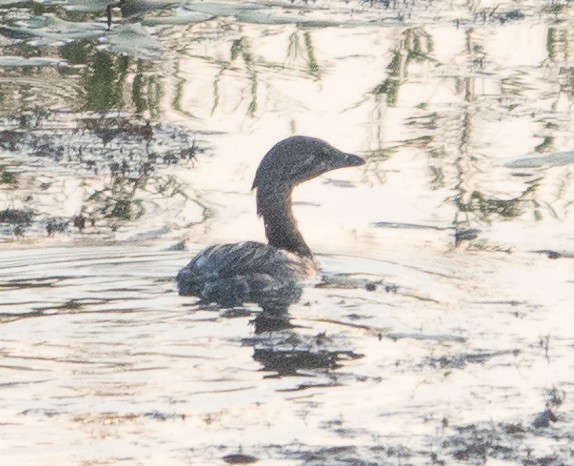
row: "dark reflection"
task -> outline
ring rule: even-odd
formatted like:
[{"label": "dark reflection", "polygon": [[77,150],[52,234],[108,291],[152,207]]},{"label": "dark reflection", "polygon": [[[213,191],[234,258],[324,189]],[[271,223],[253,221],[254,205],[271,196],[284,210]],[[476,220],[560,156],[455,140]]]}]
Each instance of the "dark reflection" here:
[{"label": "dark reflection", "polygon": [[117,2],[108,4],[106,8],[106,13],[108,29],[111,29],[113,21],[113,10],[119,8],[123,18],[142,18],[146,12],[157,11],[175,8],[180,5],[180,1],[172,1],[168,0],[164,1],[144,0],[133,1],[125,0],[120,0]]},{"label": "dark reflection", "polygon": [[[255,337],[247,339],[243,339],[243,343],[254,348],[253,359],[262,365],[262,370],[274,373],[276,377],[287,376],[304,375],[308,377],[327,375],[333,370],[340,368],[345,361],[361,358],[361,355],[345,348],[346,344],[336,335],[330,336],[323,332],[312,335],[308,335],[309,328],[293,323],[287,306],[273,307],[266,306],[251,322],[254,327]],[[284,305],[290,300],[293,305],[300,295],[300,289],[289,297],[285,297]],[[316,381],[299,385],[297,389],[303,389],[309,386],[325,385]],[[334,385],[336,381],[328,381],[326,385]]]},{"label": "dark reflection", "polygon": [[[58,49],[59,55],[67,63],[54,68],[40,67],[24,67],[0,68],[0,78],[8,79],[0,91],[0,102],[5,111],[19,112],[24,119],[45,118],[57,109],[103,113],[111,111],[123,111],[156,121],[161,119],[161,100],[164,94],[163,85],[159,71],[160,65],[150,62],[112,54],[98,49],[97,41],[83,40],[70,42]],[[24,56],[33,56],[40,53],[41,49],[25,50],[30,47],[20,43],[10,53],[18,53]],[[36,78],[38,81],[31,81],[22,77]],[[76,84],[75,78],[79,78],[80,86]]]},{"label": "dark reflection", "polygon": [[[512,219],[523,215],[530,207],[534,212],[535,218],[539,218],[539,203],[536,198],[539,179],[526,180],[521,191],[508,195],[488,192],[482,183],[489,159],[479,156],[484,144],[475,134],[480,133],[484,110],[491,111],[490,104],[482,90],[482,83],[485,79],[484,70],[488,65],[489,58],[486,53],[482,34],[470,27],[465,33],[464,52],[466,63],[454,76],[447,75],[446,79],[452,80],[454,88],[463,104],[454,109],[449,106],[443,109],[437,106],[427,110],[427,103],[421,103],[406,123],[416,129],[416,137],[406,141],[404,145],[425,151],[429,161],[428,170],[430,189],[435,190],[447,188],[453,193],[446,200],[456,208],[451,226],[455,229],[455,246],[478,239],[480,231],[475,227],[501,219]],[[408,58],[435,62],[432,40],[422,41],[425,35],[411,31],[410,35],[404,35],[406,41],[409,36],[413,45],[405,50],[389,66],[389,77],[376,90],[385,95],[388,103],[392,105],[394,92],[392,87],[393,69],[399,70],[408,64]],[[501,112],[512,112],[522,101],[518,98],[526,86],[520,76],[514,74],[500,80],[501,95],[496,97]],[[552,134],[547,134],[535,150],[546,151],[551,147],[555,139]],[[398,76],[406,75],[406,70]],[[549,49],[554,50],[554,44]]]},{"label": "dark reflection", "polygon": [[60,49],[60,56],[64,59],[71,65],[85,65],[89,63],[94,49],[92,41],[85,40],[81,41],[74,41],[63,45]]},{"label": "dark reflection", "polygon": [[[147,210],[145,197],[152,195],[156,199],[186,199],[182,185],[173,175],[158,174],[158,170],[171,165],[189,165],[201,148],[186,130],[168,125],[152,125],[150,121],[141,121],[135,118],[119,118],[107,117],[78,119],[74,128],[59,122],[64,118],[58,111],[46,116],[29,114],[17,121],[8,121],[12,129],[0,130],[0,148],[15,153],[24,153],[65,165],[72,164],[90,172],[90,177],[99,176],[100,182],[92,184],[88,181],[84,186],[82,203],[78,211],[68,218],[56,218],[38,215],[35,210],[35,198],[42,196],[50,196],[57,182],[48,174],[44,175],[45,179],[36,183],[34,196],[28,196],[21,207],[0,210],[0,233],[19,236],[24,233],[44,230],[48,236],[70,232],[69,224],[74,226],[73,232],[98,232],[97,224],[110,227],[112,232],[118,229],[117,222],[139,219]],[[21,185],[17,172],[18,167],[0,164],[0,188],[16,189]]]},{"label": "dark reflection", "polygon": [[345,361],[359,358],[363,356],[350,350],[339,348],[341,343],[323,333],[312,336],[306,336],[297,332],[298,326],[292,323],[287,309],[279,309],[271,310],[267,309],[257,315],[253,322],[255,329],[256,338],[243,342],[254,346],[253,358],[262,365],[263,370],[273,372],[278,376],[301,375],[302,371],[308,376],[313,375],[305,371],[322,370],[333,370],[341,367]]},{"label": "dark reflection", "polygon": [[454,203],[460,213],[473,213],[478,220],[488,222],[493,214],[506,218],[518,217],[522,212],[522,208],[523,202],[529,193],[534,187],[530,185],[523,193],[516,197],[509,199],[499,199],[488,196],[478,191],[466,192],[463,188],[453,199]]},{"label": "dark reflection", "polygon": [[[41,55],[47,49],[53,54],[58,54],[66,62],[54,67],[0,67],[0,97],[1,111],[0,148],[14,153],[32,155],[66,165],[77,164],[94,175],[106,177],[93,188],[86,184],[81,207],[74,216],[61,220],[62,225],[74,224],[79,233],[94,226],[94,222],[102,220],[115,231],[118,221],[133,220],[142,216],[145,210],[142,197],[150,194],[167,198],[184,197],[180,182],[173,176],[157,175],[157,168],[190,162],[200,149],[192,133],[184,129],[156,122],[162,119],[161,102],[164,93],[159,64],[112,54],[99,49],[99,41],[86,38],[68,42],[53,51],[47,47],[35,47],[24,42],[15,42],[9,53],[26,57]],[[21,237],[24,232],[45,230],[50,236],[64,230],[50,218],[34,218],[34,222],[17,219],[1,231]],[[12,168],[0,168],[0,185],[17,187],[17,179]],[[36,195],[50,196],[52,179],[38,184]],[[30,208],[26,204],[21,210],[33,210],[34,199],[30,197]],[[87,226],[77,222],[84,216],[88,221]]]},{"label": "dark reflection", "polygon": [[[345,348],[346,343],[341,341],[341,337],[336,335],[328,336],[324,333],[309,334],[309,328],[293,322],[288,308],[300,301],[302,293],[302,285],[294,284],[256,296],[259,300],[254,303],[263,308],[250,322],[254,330],[253,337],[242,339],[244,345],[253,347],[253,359],[261,364],[263,371],[272,372],[274,377],[302,375],[312,378],[329,376],[330,372],[341,367],[345,361],[362,357],[363,356]],[[220,315],[225,318],[245,317],[253,312],[241,307],[232,307],[222,311]],[[314,380],[303,385],[299,385],[297,389],[320,385],[333,385],[335,381]],[[220,302],[217,306],[225,306]]]},{"label": "dark reflection", "polygon": [[294,326],[291,322],[287,307],[282,309],[268,309],[258,314],[252,322],[254,326],[256,335],[261,333],[279,331],[293,328]]},{"label": "dark reflection", "polygon": [[[312,38],[311,32],[307,30],[302,31],[299,27],[289,36],[289,43],[287,51],[287,60],[296,60],[299,55],[303,57],[305,62],[307,71],[309,75],[317,80],[320,80],[322,76],[322,70],[316,58],[315,49]],[[301,41],[301,35],[303,36]]]},{"label": "dark reflection", "polygon": [[249,88],[250,102],[248,108],[248,115],[254,116],[258,108],[258,77],[255,60],[254,60],[251,41],[246,37],[241,37],[232,41],[230,53],[230,60],[222,64],[219,72],[213,82],[213,90],[214,102],[211,110],[213,114],[220,103],[220,94],[219,87],[220,81],[224,74],[233,66],[240,66],[238,62],[243,62],[250,84]]},{"label": "dark reflection", "polygon": [[[509,191],[501,182],[494,187],[484,173],[495,169],[493,161],[481,153],[489,143],[484,141],[484,121],[490,119],[493,112],[503,121],[521,118],[521,114],[530,113],[538,128],[539,141],[532,147],[532,153],[551,154],[570,131],[571,117],[562,117],[553,109],[561,106],[562,98],[570,100],[574,92],[574,68],[570,63],[568,52],[572,35],[568,27],[557,24],[548,27],[546,46],[548,57],[542,64],[546,66],[549,62],[561,70],[553,76],[561,93],[552,96],[553,111],[544,112],[532,105],[528,95],[533,85],[531,78],[522,70],[513,70],[499,78],[492,76],[493,58],[487,54],[489,37],[473,27],[466,29],[464,47],[461,53],[466,59],[466,65],[445,71],[444,79],[460,98],[460,104],[443,106],[424,101],[414,107],[405,124],[414,128],[414,137],[401,142],[403,146],[423,151],[427,155],[430,190],[448,189],[452,194],[445,199],[455,208],[451,226],[455,229],[455,247],[465,241],[471,242],[478,238],[478,227],[498,221],[505,221],[531,214],[536,221],[542,221],[545,215],[559,217],[572,204],[567,201],[567,173],[555,189],[556,198],[542,198],[550,178],[546,173],[508,171],[504,174],[512,184]],[[406,28],[401,30],[387,66],[385,77],[371,91],[375,106],[372,114],[376,125],[375,144],[371,157],[370,178],[384,183],[384,172],[378,166],[393,154],[394,148],[384,141],[387,107],[396,105],[402,83],[409,82],[410,64],[436,63],[440,67],[449,65],[439,63],[433,52],[436,39],[420,28]],[[515,11],[493,11],[488,14],[488,20],[503,23],[521,18],[521,14]],[[485,92],[485,83],[500,87],[500,94]],[[522,188],[516,189],[515,177],[523,177]]]},{"label": "dark reflection", "polygon": [[[453,224],[457,230],[476,221],[483,223],[488,223],[492,221],[494,216],[505,218],[514,218],[520,216],[537,187],[536,183],[527,185],[522,193],[509,198],[498,198],[482,191],[479,185],[472,189],[474,176],[482,172],[480,160],[476,155],[476,145],[474,141],[475,123],[477,116],[476,107],[481,96],[476,90],[475,82],[477,78],[476,73],[470,71],[480,71],[484,66],[485,54],[483,44],[476,38],[477,34],[472,28],[466,32],[466,52],[470,66],[469,73],[458,78],[458,90],[467,105],[461,106],[461,115],[459,115],[460,129],[458,133],[457,147],[458,151],[453,165],[456,170],[456,178],[455,194],[451,199],[456,208]],[[456,245],[460,244],[460,238],[456,237]],[[478,231],[471,228],[472,236]]]},{"label": "dark reflection", "polygon": [[396,46],[392,51],[391,59],[387,67],[387,77],[381,82],[371,91],[377,100],[384,96],[386,102],[390,107],[396,104],[400,87],[403,82],[408,78],[408,67],[412,62],[416,62],[420,63],[426,61],[433,60],[431,56],[434,46],[432,37],[422,28],[408,28],[402,31]]},{"label": "dark reflection", "polygon": [[361,358],[362,356],[350,351],[337,351],[321,350],[317,351],[305,349],[278,350],[274,349],[255,349],[253,359],[262,364],[264,370],[269,371],[276,372],[278,376],[296,375],[301,371],[315,370],[319,369],[332,370],[342,367],[342,361]]},{"label": "dark reflection", "polygon": [[84,77],[85,83],[84,88],[86,91],[85,109],[100,112],[104,112],[113,109],[121,108],[124,106],[123,93],[123,85],[126,79],[128,69],[129,61],[128,57],[121,57],[113,56],[107,53],[96,51],[93,56],[91,62],[91,69]]},{"label": "dark reflection", "polygon": [[455,247],[458,247],[462,242],[467,241],[472,241],[478,238],[480,231],[479,229],[469,228],[471,229],[464,229],[456,228],[454,233]]}]

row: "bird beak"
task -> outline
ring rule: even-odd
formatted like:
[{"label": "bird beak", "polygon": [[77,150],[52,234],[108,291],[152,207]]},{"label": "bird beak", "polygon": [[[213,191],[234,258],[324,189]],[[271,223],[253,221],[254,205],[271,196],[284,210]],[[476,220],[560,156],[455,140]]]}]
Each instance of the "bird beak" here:
[{"label": "bird beak", "polygon": [[335,162],[335,168],[339,168],[359,166],[365,164],[365,160],[362,158],[356,155],[348,153],[338,152]]}]

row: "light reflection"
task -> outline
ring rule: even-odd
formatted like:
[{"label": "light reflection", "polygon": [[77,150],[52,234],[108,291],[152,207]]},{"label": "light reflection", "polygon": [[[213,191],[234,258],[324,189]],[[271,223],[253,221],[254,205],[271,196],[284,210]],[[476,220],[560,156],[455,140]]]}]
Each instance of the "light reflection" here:
[{"label": "light reflection", "polygon": [[[3,439],[11,456],[35,465],[31,443],[42,443],[43,454],[52,464],[68,464],[72,445],[75,462],[122,461],[128,450],[137,462],[159,457],[212,464],[222,458],[279,458],[287,464],[345,462],[384,464],[403,459],[414,464],[499,461],[567,464],[570,457],[567,394],[572,339],[565,324],[571,297],[572,130],[573,68],[570,56],[573,6],[568,2],[522,3],[353,1],[343,2],[218,3],[203,2],[120,17],[116,10],[110,33],[105,32],[105,2],[68,2],[2,4],[0,11],[0,226],[3,298],[1,352],[5,360],[2,409],[10,426]],[[190,255],[165,251],[219,239],[240,240],[256,220],[249,191],[254,166],[269,143],[296,131],[323,137],[369,158],[363,172],[350,180],[338,175],[310,187],[310,202],[297,206],[315,244],[325,252],[370,257],[372,262],[320,256],[335,273],[374,268],[378,279],[398,284],[396,293],[354,287],[312,288],[279,310],[207,308],[177,296],[170,278]],[[31,22],[48,14],[99,32],[97,38],[72,36],[76,29],[55,35],[52,25],[32,32]],[[82,249],[66,246],[49,257],[51,245],[121,242],[114,252],[93,248],[89,264],[74,256]],[[103,460],[93,443],[112,438],[116,445]],[[126,261],[151,245],[157,256],[141,263]],[[64,225],[48,237],[48,227]]]}]

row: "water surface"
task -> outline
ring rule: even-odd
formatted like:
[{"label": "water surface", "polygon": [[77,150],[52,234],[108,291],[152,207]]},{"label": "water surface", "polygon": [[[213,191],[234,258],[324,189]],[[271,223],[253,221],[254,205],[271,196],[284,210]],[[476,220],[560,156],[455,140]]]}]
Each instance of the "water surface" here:
[{"label": "water surface", "polygon": [[[220,464],[258,461],[262,464],[415,464],[562,465],[574,462],[571,308],[574,301],[572,150],[572,5],[568,2],[229,2],[129,2],[114,6],[109,30],[105,2],[0,2],[0,324],[2,430],[0,456],[6,464]],[[324,281],[306,286],[302,299],[277,320],[283,329],[263,327],[257,305],[224,310],[177,296],[173,276],[202,247],[219,241],[264,240],[250,187],[259,160],[275,142],[293,133],[316,136],[367,159],[365,167],[332,172],[297,189],[295,211],[305,237],[323,265]]]}]

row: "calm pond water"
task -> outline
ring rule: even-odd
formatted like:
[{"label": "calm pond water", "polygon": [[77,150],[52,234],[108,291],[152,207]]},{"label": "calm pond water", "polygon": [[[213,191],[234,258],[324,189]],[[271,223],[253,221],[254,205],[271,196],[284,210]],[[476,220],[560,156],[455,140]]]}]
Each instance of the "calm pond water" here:
[{"label": "calm pond water", "polygon": [[[250,2],[51,0],[39,2],[0,0],[0,455],[1,464],[55,465],[97,464],[466,465],[573,465],[574,461],[573,211],[574,109],[574,3],[565,0],[497,2],[382,1]],[[366,166],[331,173],[297,188],[295,212],[304,235],[322,264],[323,280],[305,287],[302,298],[285,313],[265,319],[255,304],[227,310],[176,295],[174,276],[202,246],[218,242],[265,239],[250,187],[259,160],[275,142],[292,134],[312,135],[367,158]]]}]

